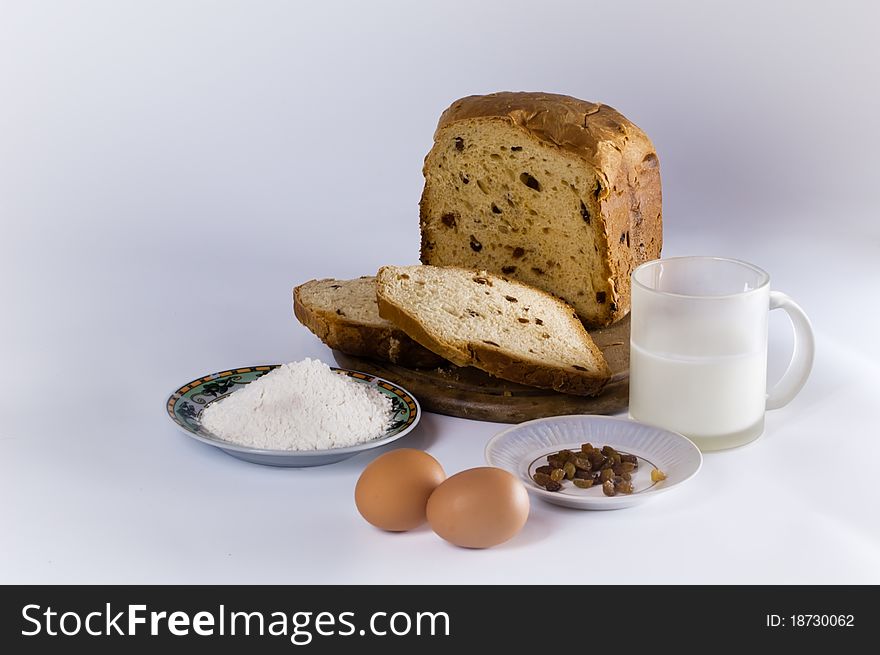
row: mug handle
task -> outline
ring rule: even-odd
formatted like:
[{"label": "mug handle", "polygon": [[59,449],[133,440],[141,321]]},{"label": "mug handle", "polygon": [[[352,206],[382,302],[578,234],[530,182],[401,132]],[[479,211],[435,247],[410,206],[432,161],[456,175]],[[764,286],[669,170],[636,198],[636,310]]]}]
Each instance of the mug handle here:
[{"label": "mug handle", "polygon": [[791,362],[782,377],[767,393],[766,406],[767,410],[780,408],[788,404],[799,392],[806,382],[812,368],[815,348],[814,337],[810,322],[807,316],[800,306],[783,292],[770,291],[769,310],[782,309],[787,313],[794,329],[794,347]]}]

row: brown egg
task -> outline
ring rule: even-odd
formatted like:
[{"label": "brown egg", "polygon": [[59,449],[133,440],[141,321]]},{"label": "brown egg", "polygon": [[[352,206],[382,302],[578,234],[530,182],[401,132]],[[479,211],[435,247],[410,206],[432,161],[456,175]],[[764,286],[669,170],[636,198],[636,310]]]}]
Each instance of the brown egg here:
[{"label": "brown egg", "polygon": [[524,486],[515,476],[504,470],[492,467],[481,467],[463,471],[450,477],[438,487],[430,497],[427,506],[427,518],[433,530],[442,538],[458,546],[472,548],[486,548],[505,542],[520,531],[528,518],[529,508],[528,494]]},{"label": "brown egg", "polygon": [[426,507],[429,496],[445,478],[445,473],[438,461],[426,452],[414,449],[397,449],[379,456],[364,468],[355,488],[355,500],[359,513],[372,525],[388,531],[406,531],[419,526],[426,521]]}]

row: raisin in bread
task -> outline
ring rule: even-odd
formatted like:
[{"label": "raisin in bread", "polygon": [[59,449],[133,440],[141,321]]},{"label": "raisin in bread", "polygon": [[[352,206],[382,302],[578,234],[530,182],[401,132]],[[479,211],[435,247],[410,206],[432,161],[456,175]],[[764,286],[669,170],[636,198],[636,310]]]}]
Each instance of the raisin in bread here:
[{"label": "raisin in bread", "polygon": [[606,326],[627,314],[630,306],[630,275],[635,265],[660,256],[662,236],[661,194],[658,158],[650,140],[640,129],[611,107],[554,94],[509,92],[467,97],[454,102],[442,115],[424,166],[425,185],[420,205],[421,259],[424,264],[481,268],[526,282],[556,295],[572,305],[588,327]]},{"label": "raisin in bread", "polygon": [[377,276],[377,294],[380,315],[396,324],[415,340],[459,366],[474,366],[502,379],[578,395],[597,394],[610,378],[610,371],[603,356],[570,306],[549,294],[521,283],[480,271],[449,267],[418,266],[402,267],[382,267]]},{"label": "raisin in bread", "polygon": [[388,321],[380,317],[376,301],[376,286],[375,277],[370,276],[351,280],[337,280],[331,279],[313,280],[296,287],[293,292],[294,304],[294,313],[298,320],[330,347],[351,355],[366,357],[418,368],[436,367],[448,363],[439,356],[421,346]]}]

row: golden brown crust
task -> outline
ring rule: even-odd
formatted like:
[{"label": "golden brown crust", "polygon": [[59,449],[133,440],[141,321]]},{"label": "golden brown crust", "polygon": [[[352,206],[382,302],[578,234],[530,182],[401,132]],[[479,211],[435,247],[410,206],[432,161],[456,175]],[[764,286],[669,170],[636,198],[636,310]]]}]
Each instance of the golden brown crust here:
[{"label": "golden brown crust", "polygon": [[575,369],[565,370],[556,367],[542,366],[520,360],[499,348],[481,343],[473,343],[471,346],[473,357],[472,365],[492,374],[499,378],[535,387],[551,389],[564,393],[585,396],[597,395],[610,380],[610,369],[601,378],[592,373],[579,371]]},{"label": "golden brown crust", "polygon": [[[524,92],[500,92],[486,95],[470,96],[457,100],[441,115],[435,136],[458,121],[477,119],[502,120],[520,128],[530,136],[576,157],[594,171],[603,186],[597,197],[607,247],[606,268],[611,284],[611,292],[601,322],[585,320],[588,327],[598,327],[618,321],[630,311],[630,276],[633,269],[645,261],[658,258],[662,247],[662,222],[659,162],[653,145],[645,133],[612,107],[557,94]],[[424,193],[420,204],[421,232],[421,262],[443,265],[432,256],[429,232],[425,228],[429,213]]]},{"label": "golden brown crust", "polygon": [[645,134],[629,120],[610,106],[581,100],[565,95],[531,92],[500,92],[491,94],[469,96],[455,101],[440,117],[437,129],[442,129],[457,121],[476,118],[505,118],[540,139],[595,163],[600,170],[606,168],[601,165],[609,146],[623,149],[629,141],[643,141],[647,148],[653,151],[653,147]]},{"label": "golden brown crust", "polygon": [[610,270],[613,290],[608,324],[615,322],[627,314],[631,305],[631,273],[640,263],[660,257],[662,242],[661,192],[658,159],[653,150],[631,147],[622,152],[616,165],[619,173],[607,194],[599,200],[600,214],[604,219],[609,255],[608,262]]},{"label": "golden brown crust", "polygon": [[293,308],[296,318],[329,347],[351,355],[386,361],[412,368],[433,368],[447,363],[444,359],[411,339],[402,331],[396,328],[386,328],[364,324],[329,311],[313,307],[303,301],[301,289],[304,285],[300,285],[293,290]]}]

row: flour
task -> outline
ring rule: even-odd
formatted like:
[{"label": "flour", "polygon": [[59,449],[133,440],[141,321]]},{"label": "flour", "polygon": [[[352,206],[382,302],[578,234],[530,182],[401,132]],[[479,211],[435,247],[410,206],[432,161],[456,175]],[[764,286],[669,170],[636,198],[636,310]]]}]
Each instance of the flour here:
[{"label": "flour", "polygon": [[391,399],[377,389],[333,372],[327,365],[317,360],[306,359],[302,361],[283,365],[226,397],[209,405],[202,413],[201,424],[215,436],[225,441],[256,448],[279,450],[319,450],[352,446],[380,437],[390,422],[392,407]]}]

